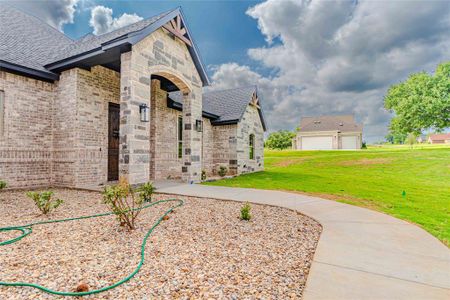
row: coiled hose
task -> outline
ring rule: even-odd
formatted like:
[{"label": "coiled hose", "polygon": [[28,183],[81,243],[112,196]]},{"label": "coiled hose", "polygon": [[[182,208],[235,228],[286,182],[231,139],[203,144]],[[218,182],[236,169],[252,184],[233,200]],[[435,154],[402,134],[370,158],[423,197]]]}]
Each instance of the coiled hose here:
[{"label": "coiled hose", "polygon": [[[147,232],[143,239],[141,246],[141,257],[136,269],[127,276],[121,280],[111,285],[99,289],[83,292],[66,292],[53,290],[37,284],[24,282],[6,282],[0,281],[0,286],[23,286],[32,287],[43,291],[52,294],[66,296],[83,296],[100,293],[114,288],[126,282],[135,276],[139,271],[143,265],[147,240],[157,226],[159,225],[163,218],[176,208],[181,206],[184,204],[183,200],[177,199],[167,199],[151,203],[140,208],[134,209],[135,210],[140,210],[148,208],[158,204],[169,202],[178,202],[177,204],[169,209],[157,220]],[[36,225],[55,223],[92,218],[112,215],[115,213],[104,213],[87,216],[55,220],[42,221],[28,224],[27,225],[6,227],[0,228],[0,232],[5,231],[20,231],[22,234],[18,237],[6,241],[0,242],[0,246],[2,246],[14,243],[32,233],[32,227]]]}]

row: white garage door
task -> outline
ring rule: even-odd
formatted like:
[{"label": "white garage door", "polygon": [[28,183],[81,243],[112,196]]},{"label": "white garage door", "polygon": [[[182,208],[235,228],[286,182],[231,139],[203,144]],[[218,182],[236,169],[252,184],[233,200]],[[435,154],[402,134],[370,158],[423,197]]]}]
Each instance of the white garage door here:
[{"label": "white garage door", "polygon": [[359,149],[358,145],[357,144],[357,136],[342,136],[342,149]]},{"label": "white garage door", "polygon": [[319,136],[315,137],[302,137],[302,149],[305,150],[328,150],[332,149],[332,137],[330,136]]}]

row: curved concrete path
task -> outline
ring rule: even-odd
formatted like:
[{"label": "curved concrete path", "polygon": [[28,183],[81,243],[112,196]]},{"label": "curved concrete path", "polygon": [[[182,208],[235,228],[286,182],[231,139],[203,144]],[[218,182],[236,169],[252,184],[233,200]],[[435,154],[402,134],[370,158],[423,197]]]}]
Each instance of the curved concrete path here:
[{"label": "curved concrete path", "polygon": [[182,184],[173,184],[160,187],[157,192],[203,197],[276,205],[296,210],[314,218],[322,224],[323,231],[314,257],[303,298],[310,299],[450,299],[450,250],[431,235],[414,225],[378,212],[319,198],[285,192]]}]

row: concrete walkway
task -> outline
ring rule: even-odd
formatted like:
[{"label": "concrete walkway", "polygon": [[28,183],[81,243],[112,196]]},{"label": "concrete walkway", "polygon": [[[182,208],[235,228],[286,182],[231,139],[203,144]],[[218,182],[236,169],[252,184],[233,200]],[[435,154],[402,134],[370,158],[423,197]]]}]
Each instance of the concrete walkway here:
[{"label": "concrete walkway", "polygon": [[315,219],[323,225],[323,231],[314,258],[303,299],[450,299],[450,250],[431,235],[416,226],[381,213],[328,200],[285,192],[180,184],[162,186],[157,192],[240,201],[274,205],[297,210]]}]

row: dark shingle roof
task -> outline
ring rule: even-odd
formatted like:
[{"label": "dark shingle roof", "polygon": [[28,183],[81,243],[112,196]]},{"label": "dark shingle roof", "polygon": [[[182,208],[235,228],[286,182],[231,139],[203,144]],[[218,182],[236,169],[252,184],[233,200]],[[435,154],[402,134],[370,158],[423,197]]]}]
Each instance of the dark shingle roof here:
[{"label": "dark shingle roof", "polygon": [[111,41],[121,37],[128,34],[139,31],[145,28],[154,23],[169,13],[174,10],[172,10],[160,14],[151,18],[142,20],[137,22],[123,27],[113,31],[100,35],[87,34],[78,40],[69,45],[63,49],[61,49],[60,54],[50,62],[55,62],[87,52],[100,47],[103,43]]},{"label": "dark shingle roof", "polygon": [[[74,41],[36,17],[27,14],[16,8],[0,2],[0,68],[4,67],[10,71],[45,80],[56,80],[58,75],[51,71],[59,72],[68,68],[83,66],[87,63],[91,66],[105,58],[100,55],[115,47],[121,51],[129,51],[127,47],[134,44],[175,17],[179,15],[187,31],[186,35],[193,42],[187,27],[180,7],[118,29],[111,32],[96,36],[91,34],[86,35]],[[192,43],[188,48],[204,85],[209,85],[209,80],[202,63],[196,45]],[[117,60],[117,52],[109,52],[112,56],[105,59]],[[89,61],[83,54],[90,54]]]},{"label": "dark shingle roof", "polygon": [[340,115],[336,116],[329,116],[307,117],[302,117],[300,125],[300,132],[326,131],[333,131],[337,130],[343,132],[356,132],[362,131],[362,124],[357,124],[354,119],[353,115]]},{"label": "dark shingle roof", "polygon": [[[247,87],[243,87],[231,89],[207,92],[203,93],[202,98],[204,112],[218,116],[219,117],[211,121],[215,125],[235,123],[240,121],[247,107],[252,99],[253,93],[257,92],[257,86],[249,86]],[[175,102],[181,107],[182,105],[182,94],[178,91],[176,92],[171,92],[168,97]],[[264,119],[261,110],[259,110],[262,124],[265,129]]]},{"label": "dark shingle roof", "polygon": [[6,4],[0,2],[0,60],[13,64],[48,73],[54,74],[42,67],[60,53],[61,49],[70,45],[74,42],[62,33],[39,19],[25,13]]}]

